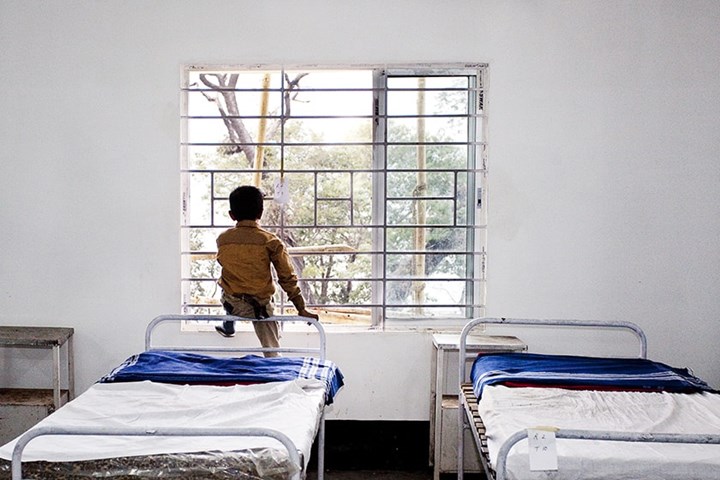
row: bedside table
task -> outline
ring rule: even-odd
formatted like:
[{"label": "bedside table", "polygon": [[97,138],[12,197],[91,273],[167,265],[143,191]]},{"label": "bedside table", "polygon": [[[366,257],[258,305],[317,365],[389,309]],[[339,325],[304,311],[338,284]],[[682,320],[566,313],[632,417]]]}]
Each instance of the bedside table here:
[{"label": "bedside table", "polygon": [[[5,443],[26,430],[74,397],[74,376],[72,339],[74,332],[74,328],[53,327],[0,326],[0,347],[17,348],[52,349],[52,388],[0,388],[0,442]],[[64,389],[62,383],[63,370],[65,370],[66,382]],[[65,362],[62,361],[62,350],[65,350]]]},{"label": "bedside table", "polygon": [[[431,370],[430,453],[429,451],[430,462],[434,467],[434,479],[438,480],[441,473],[457,472],[457,423],[459,403],[459,389],[457,373],[460,334],[433,334],[433,351]],[[470,353],[505,352],[526,351],[527,345],[515,336],[469,335],[466,349]],[[465,464],[467,472],[483,472],[482,464],[476,452],[466,452]]]}]

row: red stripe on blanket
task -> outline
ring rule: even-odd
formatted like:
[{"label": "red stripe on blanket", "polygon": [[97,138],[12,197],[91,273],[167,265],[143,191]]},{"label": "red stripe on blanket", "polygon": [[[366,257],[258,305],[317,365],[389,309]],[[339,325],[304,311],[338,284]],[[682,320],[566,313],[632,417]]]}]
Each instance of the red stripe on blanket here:
[{"label": "red stripe on blanket", "polygon": [[557,388],[573,390],[587,390],[610,391],[644,392],[659,392],[664,390],[660,388],[625,388],[620,386],[598,385],[569,385],[546,383],[524,382],[517,382],[509,381],[507,382],[501,382],[498,384],[513,388]]}]

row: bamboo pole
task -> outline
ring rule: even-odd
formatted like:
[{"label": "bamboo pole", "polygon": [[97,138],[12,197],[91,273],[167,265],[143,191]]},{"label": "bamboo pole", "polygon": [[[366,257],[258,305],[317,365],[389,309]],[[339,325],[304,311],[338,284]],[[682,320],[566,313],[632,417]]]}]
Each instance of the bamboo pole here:
[{"label": "bamboo pole", "polygon": [[254,170],[253,185],[259,188],[261,185],[261,178],[263,166],[264,154],[264,147],[266,132],[269,97],[270,74],[266,73],[263,78],[262,83],[262,87],[263,91],[261,100],[260,115],[258,130],[258,142],[254,165]]}]

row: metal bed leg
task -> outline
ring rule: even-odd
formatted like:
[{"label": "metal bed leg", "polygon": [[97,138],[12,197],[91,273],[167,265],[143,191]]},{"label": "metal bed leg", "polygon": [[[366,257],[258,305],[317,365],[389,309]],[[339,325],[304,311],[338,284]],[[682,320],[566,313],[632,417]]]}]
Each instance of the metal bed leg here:
[{"label": "metal bed leg", "polygon": [[466,422],[464,407],[464,397],[461,389],[458,396],[458,432],[457,455],[458,462],[457,467],[457,480],[463,480],[464,476],[464,434]]},{"label": "metal bed leg", "polygon": [[323,408],[321,416],[319,431],[318,436],[318,453],[317,480],[323,480],[324,478],[325,442],[325,413]]}]

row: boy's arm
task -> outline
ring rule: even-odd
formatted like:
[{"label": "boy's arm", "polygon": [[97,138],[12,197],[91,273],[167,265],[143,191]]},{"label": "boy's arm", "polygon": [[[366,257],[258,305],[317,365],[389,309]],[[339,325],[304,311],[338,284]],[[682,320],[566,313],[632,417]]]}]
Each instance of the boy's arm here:
[{"label": "boy's arm", "polygon": [[319,320],[319,315],[311,312],[307,310],[303,309],[304,310],[298,310],[298,315],[304,317],[308,318],[312,318],[316,320]]},{"label": "boy's arm", "polygon": [[299,316],[318,319],[317,315],[306,310],[305,301],[297,282],[297,277],[286,249],[283,243],[278,240],[276,245],[272,252],[271,259],[276,271],[279,284],[295,307]]}]

